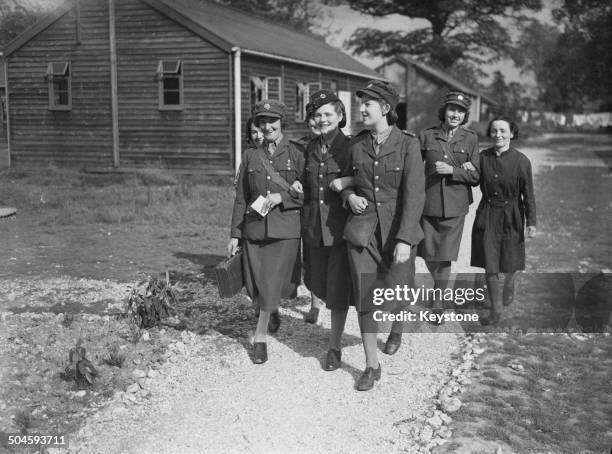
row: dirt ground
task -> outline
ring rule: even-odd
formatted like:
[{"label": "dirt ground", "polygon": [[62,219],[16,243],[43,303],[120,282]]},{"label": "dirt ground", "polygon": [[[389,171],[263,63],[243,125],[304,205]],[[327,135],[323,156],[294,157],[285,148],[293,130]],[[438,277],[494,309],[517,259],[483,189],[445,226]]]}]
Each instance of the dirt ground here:
[{"label": "dirt ground", "polygon": [[[239,452],[346,452],[353,451],[388,452],[429,452],[432,445],[416,443],[405,422],[429,417],[437,407],[435,399],[439,390],[462,362],[461,347],[466,337],[453,334],[413,334],[395,357],[381,355],[383,378],[372,393],[359,393],[352,389],[364,364],[354,313],[349,318],[343,349],[343,369],[329,374],[320,369],[329,330],[329,315],[324,310],[317,325],[307,325],[301,320],[309,302],[304,293],[299,299],[282,310],[283,324],[279,333],[270,341],[270,361],[262,367],[253,366],[248,355],[254,320],[250,318],[232,327],[199,330],[196,323],[189,327],[189,332],[200,333],[168,348],[178,354],[169,356],[150,386],[150,396],[141,403],[120,407],[113,402],[107,411],[88,417],[77,434],[71,436],[71,450],[78,452]],[[0,221],[0,240],[4,259],[0,263],[0,310],[16,312],[30,311],[77,312],[100,314],[118,312],[130,285],[146,274],[158,275],[168,269],[173,279],[199,286],[199,297],[216,299],[212,269],[224,255],[231,198],[227,193],[219,198],[223,215],[212,224],[152,222],[66,224],[48,221],[38,210],[21,211],[16,218]],[[550,137],[520,147],[533,163],[538,207],[538,236],[528,245],[526,282],[531,271],[562,271],[595,273],[612,268],[610,226],[612,206],[610,201],[612,153],[610,137],[589,137],[586,151],[582,145],[584,137]],[[477,271],[469,266],[469,238],[476,202],[468,217],[456,272]],[[579,186],[563,187],[564,171],[581,177]],[[564,206],[577,191],[585,193],[588,204]],[[524,301],[537,296],[523,290],[516,298]],[[555,178],[541,177],[555,167]],[[518,315],[528,316],[524,309],[514,308]],[[190,302],[197,311],[200,306],[197,298]],[[559,187],[569,195],[557,197]],[[424,264],[419,260],[419,271],[425,271]],[[496,447],[488,443],[485,450]],[[247,307],[243,300],[238,307]]]}]

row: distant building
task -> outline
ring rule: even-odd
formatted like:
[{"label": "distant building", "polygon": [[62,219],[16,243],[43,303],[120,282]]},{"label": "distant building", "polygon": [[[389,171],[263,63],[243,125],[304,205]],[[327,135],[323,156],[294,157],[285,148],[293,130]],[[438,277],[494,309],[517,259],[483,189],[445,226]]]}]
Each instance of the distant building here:
[{"label": "distant building", "polygon": [[309,94],[321,88],[336,90],[347,107],[347,132],[357,132],[362,124],[354,91],[370,79],[384,77],[344,53],[326,44],[323,39],[286,26],[212,3],[190,0],[79,0],[58,8],[51,16],[26,31],[3,50],[8,72],[9,150],[12,165],[49,162],[96,167],[134,167],[151,165],[180,169],[192,169],[221,174],[233,173],[244,146],[244,126],[253,103],[263,98],[278,99],[287,104],[289,113],[286,134],[297,139],[305,134],[304,117]]},{"label": "distant building", "polygon": [[423,129],[439,123],[437,115],[440,102],[446,92],[450,89],[460,90],[470,96],[472,103],[470,110],[470,122],[474,121],[487,120],[491,109],[496,103],[493,99],[466,85],[439,70],[405,56],[398,56],[390,59],[377,68],[378,72],[394,84],[400,95],[400,103],[397,108],[400,126],[416,133]]}]

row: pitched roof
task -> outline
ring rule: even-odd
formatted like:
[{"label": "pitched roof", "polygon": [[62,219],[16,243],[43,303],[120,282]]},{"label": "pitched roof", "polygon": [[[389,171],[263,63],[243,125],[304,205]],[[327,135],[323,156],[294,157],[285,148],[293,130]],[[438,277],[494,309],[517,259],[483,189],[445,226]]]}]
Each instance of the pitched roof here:
[{"label": "pitched roof", "polygon": [[[385,79],[380,74],[362,64],[340,50],[328,45],[322,38],[306,32],[302,32],[270,20],[248,14],[234,8],[225,7],[209,1],[181,0],[141,0],[166,16],[227,52],[236,47],[246,54],[259,55],[277,59],[374,79]],[[28,29],[5,47],[4,54],[8,56],[50,25],[71,9],[71,1],[60,6],[47,17]]]},{"label": "pitched roof", "polygon": [[443,71],[413,59],[405,55],[397,56],[386,62],[382,66],[386,65],[394,61],[397,61],[404,64],[414,66],[419,70],[435,78],[449,86],[474,96],[479,96],[489,104],[498,104],[497,102],[487,95],[477,90],[466,85],[460,81],[452,77]]},{"label": "pitched roof", "polygon": [[211,33],[222,42],[220,46],[225,48],[238,47],[245,53],[259,54],[338,71],[368,78],[384,79],[381,75],[341,51],[325,43],[324,39],[310,33],[298,31],[283,24],[252,15],[236,9],[219,5],[210,1],[178,0],[144,0],[149,5],[167,14],[172,14],[172,18],[185,26],[195,25],[209,33],[203,38],[211,38]]}]

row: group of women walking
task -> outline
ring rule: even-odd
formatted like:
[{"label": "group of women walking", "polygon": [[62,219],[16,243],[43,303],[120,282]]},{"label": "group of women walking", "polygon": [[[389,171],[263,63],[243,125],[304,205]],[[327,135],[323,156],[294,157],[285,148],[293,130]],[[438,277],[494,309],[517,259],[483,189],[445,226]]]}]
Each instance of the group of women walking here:
[{"label": "group of women walking", "polygon": [[[468,122],[470,99],[463,93],[451,90],[440,104],[440,125],[424,130],[418,138],[397,128],[399,95],[389,83],[372,80],[355,94],[361,99],[360,111],[366,129],[350,139],[340,130],[346,123],[345,107],[333,91],[321,90],[311,95],[307,111],[312,133],[302,144],[291,141],[282,133],[286,118],[284,105],[268,99],[255,104],[247,134],[253,144],[244,153],[237,181],[228,254],[243,248],[243,268],[247,292],[260,311],[254,338],[253,361],[258,364],[267,361],[267,330],[279,329],[278,308],[281,298],[291,294],[299,283],[300,238],[303,246],[304,282],[313,295],[310,319],[321,307],[314,302],[322,301],[331,312],[331,332],[324,369],[331,372],[341,366],[341,339],[350,305],[356,308],[365,355],[365,369],[357,384],[357,390],[370,390],[381,375],[377,344],[378,327],[373,315],[371,287],[382,278],[386,287],[399,283],[414,284],[416,254],[424,259],[437,288],[447,288],[452,261],[457,259],[465,216],[472,201],[471,187],[480,184],[483,195],[472,234],[472,265],[485,268],[492,309],[484,323],[499,323],[501,304],[512,302],[515,271],[524,269],[525,219],[529,236],[535,234],[535,205],[529,160],[509,144],[519,134],[515,124],[508,118],[499,117],[489,123],[488,133],[495,145],[479,154],[477,135],[461,126]],[[394,322],[383,351],[393,355],[402,343],[403,322]],[[507,274],[501,301],[499,273]],[[433,311],[444,311],[442,301],[433,301]],[[269,327],[273,313],[278,321]]]}]

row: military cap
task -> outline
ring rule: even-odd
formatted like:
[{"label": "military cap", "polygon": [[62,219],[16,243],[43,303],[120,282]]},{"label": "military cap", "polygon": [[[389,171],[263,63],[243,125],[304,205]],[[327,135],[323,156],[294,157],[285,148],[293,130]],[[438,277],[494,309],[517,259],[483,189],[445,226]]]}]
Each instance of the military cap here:
[{"label": "military cap", "polygon": [[460,91],[449,91],[446,95],[443,101],[443,106],[450,104],[458,105],[468,111],[471,104],[471,100],[468,95]]},{"label": "military cap", "polygon": [[356,91],[357,97],[361,97],[365,94],[374,98],[380,98],[386,101],[394,110],[399,102],[399,95],[393,86],[388,82],[377,80],[370,80],[366,87]]},{"label": "military cap", "polygon": [[277,101],[271,100],[262,100],[254,105],[252,112],[252,116],[254,120],[260,117],[265,116],[269,117],[278,118],[282,120],[285,118],[285,112],[286,108],[284,104]]},{"label": "military cap", "polygon": [[322,89],[314,93],[310,97],[310,104],[313,108],[315,110],[326,104],[333,102],[341,101],[334,92],[326,89]]}]

